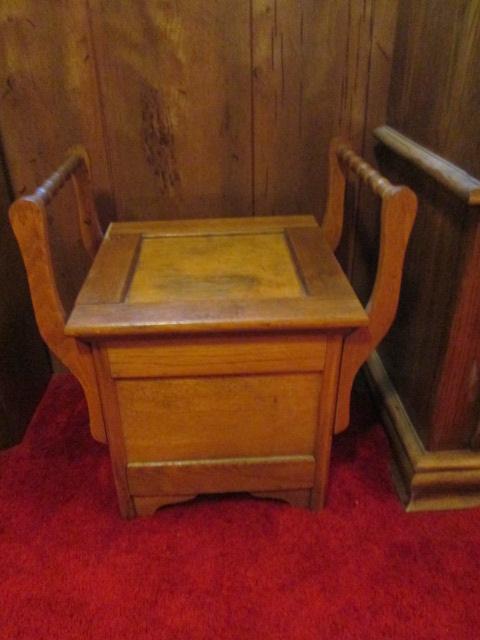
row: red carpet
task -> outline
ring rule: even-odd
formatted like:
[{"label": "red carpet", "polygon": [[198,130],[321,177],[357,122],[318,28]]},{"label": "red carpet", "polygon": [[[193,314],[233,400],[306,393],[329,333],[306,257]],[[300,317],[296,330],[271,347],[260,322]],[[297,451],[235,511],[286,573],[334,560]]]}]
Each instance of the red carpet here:
[{"label": "red carpet", "polygon": [[[278,503],[242,497],[204,498],[190,504],[165,508],[153,518],[126,522],[118,517],[106,449],[89,438],[86,425],[86,410],[78,387],[69,375],[55,377],[21,445],[0,455],[0,640],[106,639],[304,639],[480,639],[480,510],[423,514],[404,514],[391,487],[386,441],[378,425],[350,431],[335,442],[328,507],[319,515]],[[355,423],[369,423],[367,416],[355,416]]]}]

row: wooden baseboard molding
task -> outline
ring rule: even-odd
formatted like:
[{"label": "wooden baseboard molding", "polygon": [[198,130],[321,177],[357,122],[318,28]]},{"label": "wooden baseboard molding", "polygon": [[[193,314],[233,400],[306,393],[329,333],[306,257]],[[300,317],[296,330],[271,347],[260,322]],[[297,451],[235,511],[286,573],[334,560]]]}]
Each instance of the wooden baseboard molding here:
[{"label": "wooden baseboard molding", "polygon": [[426,451],[420,440],[400,398],[389,377],[378,353],[374,352],[365,366],[366,377],[377,401],[393,451],[393,473],[398,492],[408,511],[459,509],[480,506],[480,453],[467,450],[453,450],[433,452]]}]

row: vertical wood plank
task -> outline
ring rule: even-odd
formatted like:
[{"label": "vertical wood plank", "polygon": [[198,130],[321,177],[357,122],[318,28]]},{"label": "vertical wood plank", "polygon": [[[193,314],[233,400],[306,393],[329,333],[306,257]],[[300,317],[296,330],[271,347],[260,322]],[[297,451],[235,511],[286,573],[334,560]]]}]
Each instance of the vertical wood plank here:
[{"label": "vertical wood plank", "polygon": [[480,175],[480,157],[478,153],[478,113],[480,101],[480,87],[478,81],[478,62],[480,54],[480,3],[469,0],[452,0],[436,3],[434,9],[430,0],[404,0],[400,5],[396,45],[397,53],[394,60],[389,105],[388,121],[392,126],[460,166],[473,175]]},{"label": "vertical wood plank", "polygon": [[478,137],[480,102],[479,64],[480,58],[480,2],[469,2],[461,8],[465,11],[459,14],[459,20],[454,23],[457,29],[458,46],[455,51],[456,56],[450,60],[448,89],[443,96],[442,111],[444,115],[441,126],[445,131],[445,154],[468,172],[480,179],[480,158]]},{"label": "vertical wood plank", "polygon": [[[395,38],[398,0],[376,0],[372,17],[372,25],[366,106],[364,127],[365,131],[362,154],[369,163],[376,165],[376,160],[374,151],[375,143],[372,133],[375,128],[386,122],[388,96]],[[380,201],[371,191],[360,186],[357,198],[355,217],[355,236],[351,259],[351,281],[362,302],[366,303],[373,286],[376,270],[379,242]]]},{"label": "vertical wood plank", "polygon": [[348,138],[356,150],[362,154],[364,150],[365,124],[369,78],[372,50],[373,29],[375,10],[375,0],[365,0],[361,2],[350,0],[347,5],[346,21],[347,41],[345,49],[345,56],[340,78],[342,86],[341,101],[339,111],[339,126],[343,135]]},{"label": "vertical wood plank", "polygon": [[311,0],[252,0],[253,119],[255,168],[254,173],[254,191],[255,213],[259,215],[289,214],[307,211],[321,217],[326,198],[327,154],[329,140],[341,129],[340,112],[343,88],[342,81],[348,37],[347,28],[348,3],[329,0],[318,2]]},{"label": "vertical wood plank", "polygon": [[176,2],[124,2],[113,0],[91,0],[90,6],[104,112],[108,135],[108,145],[119,217],[127,219],[205,217],[251,214],[251,167],[249,6],[247,1],[229,0],[180,0]]},{"label": "vertical wood plank", "polygon": [[[113,216],[113,206],[109,198],[110,182],[104,143],[102,122],[86,6],[83,1],[49,2],[45,0],[4,0],[0,5],[0,124],[8,169],[15,196],[31,192],[63,160],[68,147],[82,142],[91,154],[94,188],[105,220]],[[52,233],[56,257],[61,264],[59,288],[66,299],[66,307],[70,306],[71,299],[82,279],[86,265],[82,252],[79,232],[68,215],[72,194],[61,193],[52,218]]]},{"label": "vertical wood plank", "polygon": [[365,133],[362,154],[368,162],[375,163],[374,148],[375,144],[373,130],[386,122],[388,103],[388,91],[392,69],[399,0],[376,0],[373,6],[370,48],[370,57],[368,65],[368,79],[364,129]]},{"label": "vertical wood plank", "polygon": [[[254,167],[254,210],[257,215],[285,214],[308,212],[322,218],[326,200],[328,142],[333,136],[340,135],[350,140],[357,152],[364,153],[366,140],[371,144],[366,127],[385,119],[387,95],[397,4],[396,0],[387,0],[358,2],[354,0],[332,1],[253,0],[252,25]],[[350,188],[347,196],[344,232],[338,255],[350,274],[353,268],[358,203],[356,191]]]},{"label": "vertical wood plank", "polygon": [[[378,67],[372,63],[378,56],[380,50],[374,47],[374,37],[381,29],[395,9],[395,3],[390,3],[385,11],[381,11],[384,5],[379,5],[373,0],[362,2],[348,1],[346,24],[348,39],[345,51],[344,67],[342,71],[342,98],[339,108],[339,126],[344,136],[349,139],[356,151],[365,156],[365,141],[367,137],[366,123],[368,116],[368,105],[375,105],[378,98],[376,91],[380,88],[377,83],[371,83],[370,72]],[[356,183],[352,181],[347,188],[345,213],[343,233],[337,256],[347,274],[352,280],[357,239],[357,228],[361,193]],[[385,92],[385,84],[380,90]]]}]

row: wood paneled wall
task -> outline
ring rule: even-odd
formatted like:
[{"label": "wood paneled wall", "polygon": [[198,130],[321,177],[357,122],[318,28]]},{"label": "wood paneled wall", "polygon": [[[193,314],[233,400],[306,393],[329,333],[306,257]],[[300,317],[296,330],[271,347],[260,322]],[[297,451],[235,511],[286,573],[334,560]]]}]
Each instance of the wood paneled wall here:
[{"label": "wood paneled wall", "polygon": [[388,108],[388,121],[392,126],[456,164],[476,177],[480,176],[479,129],[480,92],[479,73],[480,47],[480,3],[475,0],[403,0],[400,4],[391,87]]},{"label": "wood paneled wall", "polygon": [[[95,193],[104,222],[115,216],[121,219],[281,214],[310,212],[322,216],[326,185],[326,154],[329,138],[340,133],[350,138],[360,153],[366,144],[366,129],[384,122],[397,0],[115,0],[4,0],[0,7],[0,123],[12,185],[16,194],[31,190],[61,159],[72,143],[83,142],[92,154]],[[73,257],[78,254],[78,239],[69,220],[54,222],[60,258],[71,265],[63,270],[63,290],[75,289],[83,270]],[[347,254],[353,250],[351,232],[345,240]]]},{"label": "wood paneled wall", "polygon": [[[469,209],[461,200],[394,154],[380,150],[378,159],[383,170],[394,180],[409,184],[419,196],[419,211],[407,256],[403,289],[397,320],[381,350],[381,354],[389,374],[426,448],[436,450],[468,448],[473,445],[480,422],[480,387],[478,371],[480,359],[478,274],[480,270],[480,214],[478,207]],[[480,56],[480,3],[467,0],[445,0],[441,2],[426,0],[404,0],[399,4],[398,23],[388,105],[388,124],[480,179],[480,86],[478,79]]]}]

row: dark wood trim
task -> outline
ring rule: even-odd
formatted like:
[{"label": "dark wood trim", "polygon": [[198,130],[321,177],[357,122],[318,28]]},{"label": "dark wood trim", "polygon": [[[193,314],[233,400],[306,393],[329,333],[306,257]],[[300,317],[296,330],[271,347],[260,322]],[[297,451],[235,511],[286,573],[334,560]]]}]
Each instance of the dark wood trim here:
[{"label": "dark wood trim", "polygon": [[399,494],[406,506],[407,511],[458,509],[480,505],[480,452],[465,450],[454,450],[431,452],[426,450],[421,442],[400,398],[387,373],[378,353],[374,351],[365,368],[367,379],[377,402],[391,443],[393,454],[393,473]]},{"label": "dark wood trim", "polygon": [[373,130],[375,137],[397,154],[419,168],[443,186],[454,193],[470,205],[480,205],[480,181],[456,165],[450,162],[397,131],[391,127],[384,125]]}]

